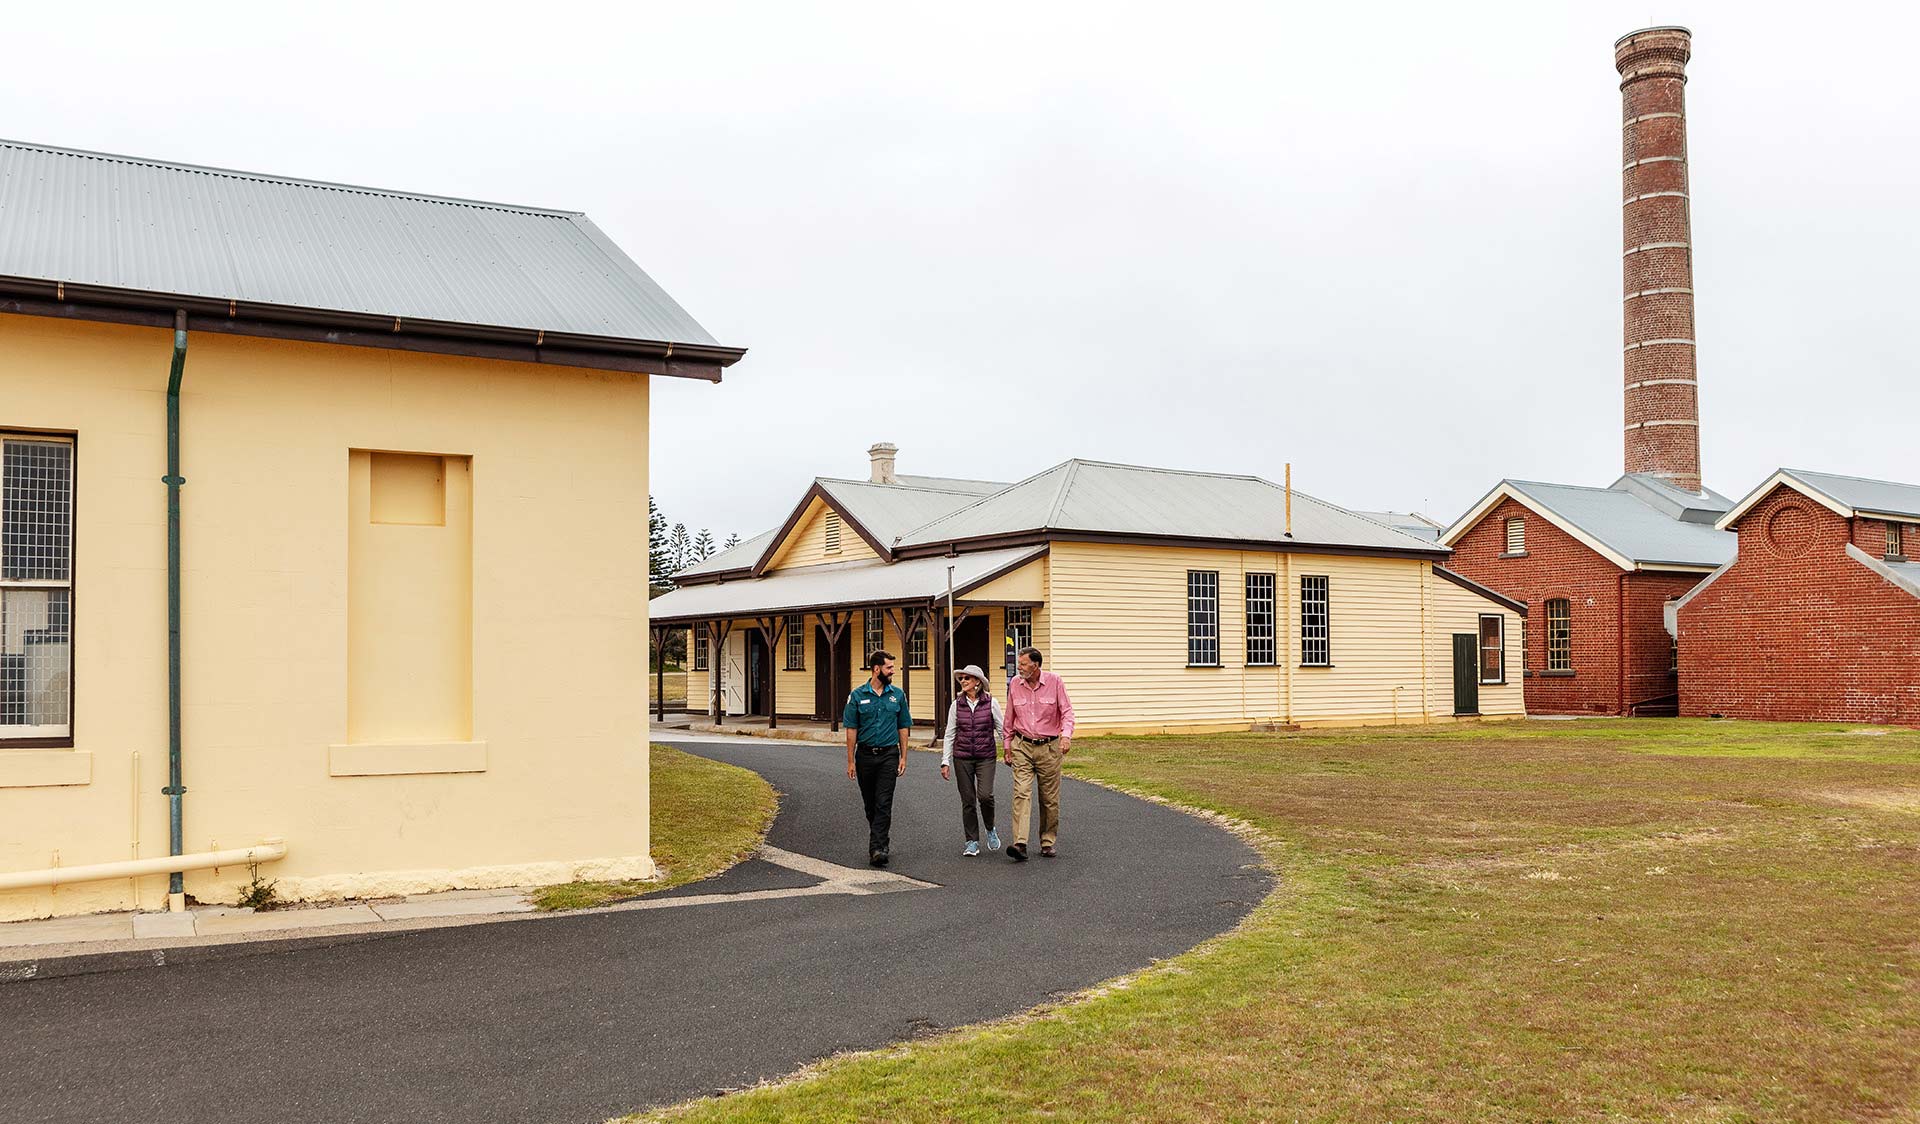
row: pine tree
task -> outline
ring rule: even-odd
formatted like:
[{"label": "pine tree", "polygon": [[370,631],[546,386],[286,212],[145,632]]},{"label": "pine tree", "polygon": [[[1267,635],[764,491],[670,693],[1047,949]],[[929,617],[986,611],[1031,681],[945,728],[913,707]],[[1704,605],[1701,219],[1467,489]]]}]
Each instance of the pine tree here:
[{"label": "pine tree", "polygon": [[742,540],[736,532],[730,534],[723,545],[723,549],[731,549],[739,545]]},{"label": "pine tree", "polygon": [[650,494],[649,499],[649,583],[653,588],[670,586],[674,570],[668,536],[668,523]]},{"label": "pine tree", "polygon": [[709,529],[703,527],[698,533],[693,545],[694,555],[697,560],[704,560],[715,553],[715,545],[713,537]]},{"label": "pine tree", "polygon": [[696,560],[692,554],[692,546],[686,526],[682,523],[676,523],[673,528],[669,538],[669,547],[672,569],[676,574]]}]

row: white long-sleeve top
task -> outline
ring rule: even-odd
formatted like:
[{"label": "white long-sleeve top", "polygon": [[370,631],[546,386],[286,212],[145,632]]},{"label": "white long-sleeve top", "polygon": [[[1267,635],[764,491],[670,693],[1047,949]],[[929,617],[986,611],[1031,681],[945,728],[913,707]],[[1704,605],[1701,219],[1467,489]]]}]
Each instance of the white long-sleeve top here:
[{"label": "white long-sleeve top", "polygon": [[[969,700],[963,695],[957,693],[949,708],[944,728],[942,768],[951,766],[953,736],[958,716],[958,707],[963,704],[968,705],[970,710],[977,709],[980,704],[979,700]],[[1004,719],[999,703],[992,695],[984,694],[980,697],[990,707],[993,721],[993,744],[998,752],[1004,730]]]}]

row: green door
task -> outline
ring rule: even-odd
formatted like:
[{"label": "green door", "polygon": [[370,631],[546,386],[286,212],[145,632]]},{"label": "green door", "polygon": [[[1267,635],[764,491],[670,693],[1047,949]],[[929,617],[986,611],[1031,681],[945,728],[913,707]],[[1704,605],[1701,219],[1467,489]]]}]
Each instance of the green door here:
[{"label": "green door", "polygon": [[1454,714],[1459,715],[1475,715],[1479,713],[1478,692],[1479,681],[1478,668],[1478,636],[1473,633],[1453,633],[1453,658]]}]

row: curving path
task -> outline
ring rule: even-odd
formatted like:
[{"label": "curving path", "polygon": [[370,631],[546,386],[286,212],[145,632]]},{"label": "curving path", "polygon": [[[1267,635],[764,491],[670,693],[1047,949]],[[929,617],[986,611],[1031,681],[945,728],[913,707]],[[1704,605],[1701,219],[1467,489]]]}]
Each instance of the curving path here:
[{"label": "curving path", "polygon": [[[588,1121],[778,1076],[822,1057],[1011,1013],[1183,950],[1235,924],[1270,888],[1249,847],[1197,819],[1069,779],[1063,786],[1062,858],[1011,865],[1001,856],[961,859],[957,800],[931,754],[915,752],[896,799],[893,871],[935,885],[928,889],[768,898],[433,930],[180,965],[0,985],[0,1120],[25,1121]],[[670,745],[760,771],[783,795],[770,843],[800,856],[863,867],[865,834],[857,789],[844,775],[843,750],[818,744],[664,738]],[[804,887],[818,880],[756,859],[679,895]],[[1004,823],[1012,784],[1003,766],[998,785]]]}]

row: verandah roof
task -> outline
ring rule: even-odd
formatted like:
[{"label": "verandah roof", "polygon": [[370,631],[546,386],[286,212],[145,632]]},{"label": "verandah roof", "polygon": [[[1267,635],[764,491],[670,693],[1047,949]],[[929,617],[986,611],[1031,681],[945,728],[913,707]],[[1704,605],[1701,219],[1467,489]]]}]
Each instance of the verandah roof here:
[{"label": "verandah roof", "polygon": [[886,563],[876,559],[775,571],[761,578],[697,585],[676,590],[653,600],[649,610],[652,624],[687,623],[708,620],[922,602],[945,596],[948,588],[948,566],[954,566],[953,583],[957,598],[1046,554],[1047,547],[1040,545],[964,554],[956,557],[936,556]]}]

